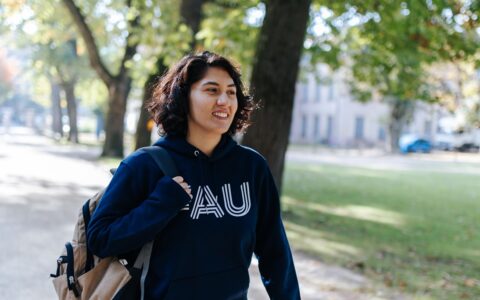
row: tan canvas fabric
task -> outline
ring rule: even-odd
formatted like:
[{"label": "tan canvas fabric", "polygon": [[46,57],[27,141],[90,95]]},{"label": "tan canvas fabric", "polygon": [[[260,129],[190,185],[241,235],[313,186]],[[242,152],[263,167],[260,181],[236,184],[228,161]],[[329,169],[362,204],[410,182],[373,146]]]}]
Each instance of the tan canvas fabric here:
[{"label": "tan canvas fabric", "polygon": [[110,257],[103,259],[90,271],[78,277],[76,288],[81,292],[81,297],[76,298],[73,292],[68,290],[66,274],[65,274],[53,279],[53,284],[59,298],[63,300],[92,300],[97,299],[99,300],[112,299],[119,290],[129,281],[131,277],[128,271],[117,259]]},{"label": "tan canvas fabric", "polygon": [[[74,261],[74,271],[76,282],[76,286],[81,295],[79,298],[75,297],[74,293],[68,289],[66,270],[66,264],[60,265],[60,276],[53,279],[53,285],[60,300],[89,299],[102,299],[100,300],[110,299],[129,281],[131,277],[127,269],[114,257],[110,257],[102,259],[94,256],[94,263],[95,267],[85,274],[84,271],[86,260],[86,240],[85,227],[82,210],[80,209],[71,244],[73,245]],[[103,190],[90,199],[89,208],[91,213],[95,209],[105,190]],[[65,247],[61,256],[67,256]]]},{"label": "tan canvas fabric", "polygon": [[117,259],[109,257],[102,260],[90,271],[79,277],[78,281],[80,286],[83,287],[81,300],[95,300],[112,299],[115,294],[131,279],[131,277],[128,271]]},{"label": "tan canvas fabric", "polygon": [[67,278],[66,274],[64,274],[60,276],[53,279],[53,284],[58,297],[58,299],[67,300],[74,300],[79,299],[75,297],[74,293],[68,290],[67,282]]},{"label": "tan canvas fabric", "polygon": [[[80,209],[78,216],[78,220],[76,225],[75,228],[72,240],[73,243],[84,244],[86,244],[85,225],[83,218],[83,216],[82,209]],[[103,190],[91,197],[89,204],[89,208],[90,212],[93,212],[104,193],[105,190]]]}]

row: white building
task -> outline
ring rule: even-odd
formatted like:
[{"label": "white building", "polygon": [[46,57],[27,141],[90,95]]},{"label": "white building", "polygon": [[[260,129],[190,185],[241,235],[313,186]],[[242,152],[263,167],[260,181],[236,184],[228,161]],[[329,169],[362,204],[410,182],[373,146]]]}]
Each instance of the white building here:
[{"label": "white building", "polygon": [[[308,74],[306,79],[297,82],[290,137],[290,142],[294,143],[309,144],[321,143],[336,147],[385,147],[388,143],[388,128],[389,108],[387,104],[375,100],[365,103],[357,102],[349,92],[349,87],[346,81],[346,69],[341,69],[332,73],[326,65],[319,66],[321,77],[320,82],[316,80],[314,74]],[[433,142],[438,128],[438,118],[444,114],[439,106],[429,105],[422,103],[417,103],[413,120],[406,128],[406,133],[413,133],[426,138]]]}]

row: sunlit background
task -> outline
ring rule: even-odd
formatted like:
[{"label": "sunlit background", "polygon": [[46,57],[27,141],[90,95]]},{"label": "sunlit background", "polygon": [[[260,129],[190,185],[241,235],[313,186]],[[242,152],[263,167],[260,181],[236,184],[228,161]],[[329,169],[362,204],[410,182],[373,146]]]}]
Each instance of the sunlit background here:
[{"label": "sunlit background", "polygon": [[[150,97],[152,84],[176,61],[189,52],[211,50],[233,59],[240,67],[245,84],[264,108],[248,132],[237,139],[257,149],[268,159],[281,194],[284,222],[294,254],[304,299],[480,299],[480,136],[480,0],[369,0],[359,1],[299,0],[163,0],[131,1],[109,0],[2,0],[0,7],[0,237],[0,299],[53,299],[55,295],[48,275],[54,271],[63,243],[70,238],[79,208],[84,201],[109,182],[108,168],[116,167],[123,156],[158,139],[157,129],[143,107]],[[253,263],[250,299],[267,299]]]}]

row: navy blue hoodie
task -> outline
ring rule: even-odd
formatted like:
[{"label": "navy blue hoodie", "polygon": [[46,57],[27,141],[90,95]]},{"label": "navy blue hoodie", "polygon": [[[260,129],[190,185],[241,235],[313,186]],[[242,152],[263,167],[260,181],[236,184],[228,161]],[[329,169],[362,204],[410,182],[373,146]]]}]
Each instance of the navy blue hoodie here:
[{"label": "navy blue hoodie", "polygon": [[246,299],[249,282],[248,270],[253,252],[257,256],[262,280],[271,299],[300,300],[299,288],[291,253],[280,215],[278,192],[265,159],[252,149],[239,145],[225,134],[209,158],[181,137],[167,136],[155,142],[170,153],[181,175],[192,188],[193,199],[171,178],[163,175],[147,152],[137,151],[122,161],[93,216],[88,228],[88,245],[93,253],[101,257],[114,256],[133,258],[143,244],[155,239],[149,271],[146,281],[146,299],[209,300]]}]

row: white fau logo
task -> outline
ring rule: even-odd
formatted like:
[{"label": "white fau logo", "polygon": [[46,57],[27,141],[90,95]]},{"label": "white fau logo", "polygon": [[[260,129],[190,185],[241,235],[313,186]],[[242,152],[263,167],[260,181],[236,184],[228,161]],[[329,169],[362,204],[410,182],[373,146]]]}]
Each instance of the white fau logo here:
[{"label": "white fau logo", "polygon": [[[218,197],[214,195],[208,185],[206,186],[200,186],[197,191],[193,206],[190,215],[191,219],[199,219],[200,215],[214,214],[216,218],[221,218],[226,214],[218,202]],[[240,185],[242,200],[242,205],[236,207],[233,202],[231,188],[230,184],[224,184],[222,187],[222,191],[225,207],[225,211],[230,215],[236,217],[241,217],[246,215],[249,211],[251,207],[250,190],[248,182],[245,182]]]}]

